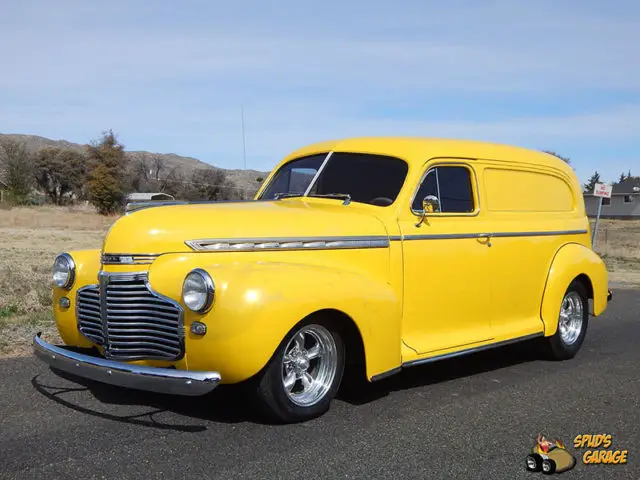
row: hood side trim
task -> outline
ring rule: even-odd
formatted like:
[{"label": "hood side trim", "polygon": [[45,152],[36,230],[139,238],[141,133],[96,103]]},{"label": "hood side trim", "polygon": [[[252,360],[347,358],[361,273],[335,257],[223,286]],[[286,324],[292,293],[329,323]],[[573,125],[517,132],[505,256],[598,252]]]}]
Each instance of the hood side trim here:
[{"label": "hood side trim", "polygon": [[345,237],[326,237],[254,238],[216,239],[201,239],[185,241],[186,245],[196,251],[221,252],[240,251],[244,252],[249,251],[314,250],[385,248],[389,248],[389,238],[385,236],[355,236]]}]

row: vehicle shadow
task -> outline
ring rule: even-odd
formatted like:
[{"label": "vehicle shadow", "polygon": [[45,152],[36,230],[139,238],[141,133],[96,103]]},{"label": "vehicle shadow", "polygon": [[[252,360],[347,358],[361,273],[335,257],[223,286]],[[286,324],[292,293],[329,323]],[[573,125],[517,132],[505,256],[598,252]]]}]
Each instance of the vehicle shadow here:
[{"label": "vehicle shadow", "polygon": [[[62,382],[58,385],[53,384],[51,379],[44,383],[36,375],[32,380],[33,388],[52,401],[81,413],[109,420],[153,428],[195,433],[207,430],[207,423],[235,423],[249,422],[274,425],[257,412],[247,397],[242,386],[221,386],[209,394],[199,397],[185,397],[140,391],[116,387],[75,376],[53,368],[49,368]],[[345,379],[336,399],[355,406],[362,405],[378,400],[395,391],[407,390],[440,383],[541,359],[534,340],[424,365],[408,368],[388,378],[373,383]],[[206,423],[201,425],[174,423],[157,419],[161,413],[176,414],[192,420],[202,420]],[[149,408],[145,412],[132,415],[122,415],[103,411],[110,406],[127,406]],[[96,407],[86,406],[92,402],[85,397],[77,402],[77,392],[89,392],[100,404]],[[70,387],[68,381],[75,385]]]},{"label": "vehicle shadow", "polygon": [[344,381],[339,393],[338,399],[353,405],[361,405],[378,400],[395,391],[407,390],[442,383],[491,371],[495,371],[522,363],[526,363],[546,359],[540,352],[540,338],[514,344],[426,364],[406,368],[396,374],[384,379],[371,383],[364,381]]}]

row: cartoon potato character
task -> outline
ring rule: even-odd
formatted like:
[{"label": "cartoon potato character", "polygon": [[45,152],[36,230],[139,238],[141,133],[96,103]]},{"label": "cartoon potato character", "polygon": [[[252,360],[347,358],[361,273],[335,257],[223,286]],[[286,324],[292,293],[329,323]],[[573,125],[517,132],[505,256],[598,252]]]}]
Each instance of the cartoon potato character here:
[{"label": "cartoon potato character", "polygon": [[532,449],[532,453],[527,456],[526,461],[526,466],[527,470],[537,472],[541,471],[545,474],[561,473],[572,469],[576,463],[575,457],[568,452],[560,440],[551,441],[541,434],[536,437],[536,444]]}]

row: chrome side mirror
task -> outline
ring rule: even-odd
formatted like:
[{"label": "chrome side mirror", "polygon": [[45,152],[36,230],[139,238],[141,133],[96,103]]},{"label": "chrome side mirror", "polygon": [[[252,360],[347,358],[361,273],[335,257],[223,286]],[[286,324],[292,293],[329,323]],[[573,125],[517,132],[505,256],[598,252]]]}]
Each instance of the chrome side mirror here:
[{"label": "chrome side mirror", "polygon": [[434,213],[440,212],[440,204],[439,200],[436,196],[432,195],[427,195],[422,201],[422,212],[420,220],[416,225],[418,228],[426,219],[427,215]]}]

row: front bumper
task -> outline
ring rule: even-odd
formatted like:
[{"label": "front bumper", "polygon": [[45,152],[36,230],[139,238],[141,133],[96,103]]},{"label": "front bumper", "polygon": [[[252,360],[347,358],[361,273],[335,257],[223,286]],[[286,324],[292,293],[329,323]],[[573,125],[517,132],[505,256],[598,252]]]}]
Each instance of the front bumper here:
[{"label": "front bumper", "polygon": [[40,338],[41,333],[37,333],[33,340],[34,354],[40,359],[54,368],[85,378],[104,383],[128,388],[176,395],[197,396],[208,393],[218,386],[221,379],[219,372],[191,371],[135,365],[74,352],[70,350],[50,344]]}]

